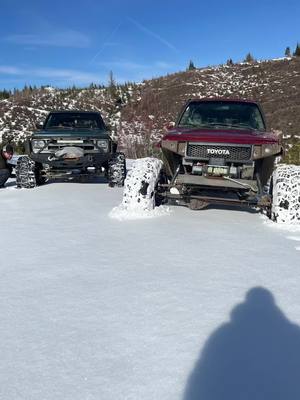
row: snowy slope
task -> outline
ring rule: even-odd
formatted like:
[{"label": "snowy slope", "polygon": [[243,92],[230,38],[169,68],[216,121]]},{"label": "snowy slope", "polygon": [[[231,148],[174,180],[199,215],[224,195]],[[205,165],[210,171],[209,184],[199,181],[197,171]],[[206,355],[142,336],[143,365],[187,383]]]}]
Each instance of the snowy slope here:
[{"label": "snowy slope", "polygon": [[291,399],[299,398],[300,322],[300,230],[295,226],[292,231],[276,228],[254,212],[217,207],[195,213],[185,208],[172,207],[172,212],[159,218],[120,222],[108,217],[110,210],[121,202],[122,189],[109,189],[105,183],[53,183],[31,190],[16,190],[13,185],[0,191],[1,247],[0,313],[1,317],[0,342],[0,399],[5,400],[97,400],[142,400]]}]

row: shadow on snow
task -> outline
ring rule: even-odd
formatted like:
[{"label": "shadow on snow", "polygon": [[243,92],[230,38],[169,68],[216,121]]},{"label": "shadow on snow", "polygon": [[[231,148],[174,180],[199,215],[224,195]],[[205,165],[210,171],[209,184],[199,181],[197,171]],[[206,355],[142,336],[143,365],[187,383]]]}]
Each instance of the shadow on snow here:
[{"label": "shadow on snow", "polygon": [[247,294],[244,302],[238,305],[232,310],[230,322],[219,327],[211,336],[206,343],[204,349],[189,378],[185,391],[184,400],[290,400],[300,399],[300,330],[298,326],[290,322],[276,305],[272,294],[264,288],[253,288]]}]

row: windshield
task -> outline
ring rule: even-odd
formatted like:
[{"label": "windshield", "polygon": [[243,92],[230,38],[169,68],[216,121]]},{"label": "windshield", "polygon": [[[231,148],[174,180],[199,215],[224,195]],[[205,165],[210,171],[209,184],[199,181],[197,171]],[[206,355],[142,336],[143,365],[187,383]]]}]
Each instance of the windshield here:
[{"label": "windshield", "polygon": [[240,128],[265,131],[265,125],[260,111],[257,105],[253,103],[210,101],[204,102],[191,102],[184,112],[179,122],[178,126],[183,127],[191,127],[217,129],[225,127],[231,129],[240,129]]},{"label": "windshield", "polygon": [[53,113],[49,115],[49,116],[45,124],[44,129],[71,129],[69,130],[76,129],[104,129],[104,124],[102,119],[99,114],[93,113]]}]

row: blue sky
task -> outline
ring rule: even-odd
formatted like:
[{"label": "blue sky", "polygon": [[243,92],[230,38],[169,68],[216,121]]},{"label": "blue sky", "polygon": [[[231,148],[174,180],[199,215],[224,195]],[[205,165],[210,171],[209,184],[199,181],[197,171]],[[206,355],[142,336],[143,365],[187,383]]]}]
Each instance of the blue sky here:
[{"label": "blue sky", "polygon": [[91,83],[107,83],[110,69],[118,82],[138,81],[186,69],[190,59],[199,67],[224,63],[229,57],[236,61],[243,60],[249,51],[258,59],[281,58],[287,45],[293,50],[300,39],[300,0],[290,0],[283,1],[255,0],[250,1],[238,0],[215,1],[141,0],[85,0],[81,1],[59,0],[0,0],[0,88],[10,89],[27,85],[50,85],[64,87],[74,85],[85,86]]}]

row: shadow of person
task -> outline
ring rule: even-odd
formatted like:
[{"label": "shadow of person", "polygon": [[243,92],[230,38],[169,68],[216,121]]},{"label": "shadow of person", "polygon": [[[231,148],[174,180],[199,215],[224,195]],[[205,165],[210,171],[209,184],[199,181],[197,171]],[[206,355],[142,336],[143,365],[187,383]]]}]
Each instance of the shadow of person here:
[{"label": "shadow of person", "polygon": [[188,380],[185,391],[184,400],[293,400],[300,399],[300,330],[298,326],[290,322],[276,305],[272,294],[264,288],[253,288],[247,293],[245,301],[234,308],[231,314],[231,320],[216,330],[208,340],[200,357]]}]

